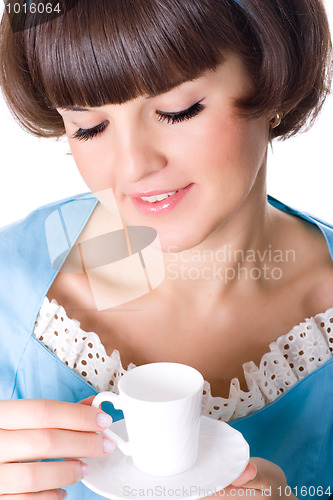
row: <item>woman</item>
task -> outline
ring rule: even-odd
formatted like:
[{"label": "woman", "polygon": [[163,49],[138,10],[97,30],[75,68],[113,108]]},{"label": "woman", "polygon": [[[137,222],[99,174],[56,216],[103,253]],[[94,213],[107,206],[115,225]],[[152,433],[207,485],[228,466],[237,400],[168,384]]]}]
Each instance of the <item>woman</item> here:
[{"label": "woman", "polygon": [[[10,108],[28,131],[45,138],[67,135],[77,167],[94,195],[84,195],[42,208],[22,222],[2,232],[2,340],[6,355],[1,375],[4,382],[0,405],[1,449],[0,482],[3,495],[25,494],[24,498],[61,498],[61,488],[78,481],[88,470],[76,457],[104,455],[112,451],[112,443],[95,433],[109,425],[107,415],[78,402],[103,389],[114,389],[125,367],[163,360],[182,362],[200,369],[206,381],[202,413],[231,422],[248,440],[255,458],[231,488],[241,497],[245,488],[254,488],[258,496],[269,490],[272,497],[303,496],[330,494],[333,455],[330,447],[332,391],[329,381],[332,370],[333,228],[266,196],[266,149],[273,138],[292,136],[314,119],[324,101],[329,81],[330,41],[325,11],[319,0],[241,0],[199,0],[85,1],[60,4],[67,12],[50,20],[29,14],[13,29],[5,15],[1,27],[1,85]],[[135,260],[134,244],[163,250],[164,276],[158,263],[150,275],[150,259],[142,265],[148,275],[146,288],[133,278],[139,261],[123,282],[115,279],[114,261]],[[117,230],[124,236],[120,258],[112,260],[104,249]],[[152,228],[159,240],[138,242],[131,233],[131,226]],[[69,493],[74,498],[93,498],[93,493],[77,484]],[[70,458],[65,462],[33,462],[42,458]]]}]

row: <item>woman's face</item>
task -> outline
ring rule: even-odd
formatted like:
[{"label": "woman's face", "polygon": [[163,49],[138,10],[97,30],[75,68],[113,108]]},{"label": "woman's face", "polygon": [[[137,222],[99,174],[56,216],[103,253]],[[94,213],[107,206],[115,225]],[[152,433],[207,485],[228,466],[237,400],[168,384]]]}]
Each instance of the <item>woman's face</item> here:
[{"label": "woman's face", "polygon": [[238,115],[233,100],[248,94],[250,83],[241,59],[231,55],[214,71],[208,71],[196,80],[186,82],[166,93],[151,97],[143,96],[120,105],[106,105],[99,108],[58,110],[63,117],[71,149],[78,168],[83,178],[91,190],[96,193],[105,190],[113,190],[123,222],[128,225],[144,225],[153,227],[158,231],[163,249],[171,251],[188,249],[205,242],[213,245],[226,223],[238,215],[241,209],[246,210],[265,194],[265,168],[268,137],[268,117],[248,120]]}]

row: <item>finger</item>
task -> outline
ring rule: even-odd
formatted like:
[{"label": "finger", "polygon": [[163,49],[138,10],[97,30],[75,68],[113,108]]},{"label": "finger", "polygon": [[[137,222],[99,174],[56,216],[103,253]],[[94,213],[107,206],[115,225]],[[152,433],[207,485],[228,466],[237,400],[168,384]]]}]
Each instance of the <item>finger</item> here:
[{"label": "finger", "polygon": [[89,407],[92,403],[95,397],[96,396],[91,396],[89,397],[84,399],[78,402],[77,404],[89,405]]},{"label": "finger", "polygon": [[63,488],[79,481],[87,474],[87,465],[79,461],[69,461],[59,462],[44,462],[30,463],[8,464],[0,465],[0,494],[18,494],[40,492]]},{"label": "finger", "polygon": [[233,485],[237,487],[242,487],[251,488],[255,489],[262,490],[266,489],[270,487],[276,488],[287,485],[286,480],[284,473],[281,468],[275,464],[264,459],[258,458],[251,458],[251,468],[254,467],[252,470],[256,472],[253,478],[249,478],[246,474],[247,472],[247,468],[244,472],[237,480],[233,482]]},{"label": "finger", "polygon": [[106,455],[114,450],[114,443],[102,435],[97,433],[51,429],[41,429],[39,430],[0,431],[0,440],[1,444],[0,453],[0,463],[10,462],[31,461],[44,459],[61,458],[97,457]]},{"label": "finger", "polygon": [[1,495],[1,500],[61,500],[66,498],[67,494],[65,490],[57,489],[58,490],[40,491],[42,492],[10,495]]},{"label": "finger", "polygon": [[45,400],[22,400],[0,401],[0,429],[14,430],[15,429],[27,429],[50,428],[70,429],[82,431],[98,431],[106,428],[112,423],[112,419],[104,412],[100,409],[82,404],[76,404],[44,399]]}]

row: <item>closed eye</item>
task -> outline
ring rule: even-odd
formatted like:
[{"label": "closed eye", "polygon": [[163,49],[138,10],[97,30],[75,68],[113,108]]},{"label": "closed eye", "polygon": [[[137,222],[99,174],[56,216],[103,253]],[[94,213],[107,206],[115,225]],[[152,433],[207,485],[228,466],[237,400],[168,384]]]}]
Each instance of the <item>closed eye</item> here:
[{"label": "closed eye", "polygon": [[182,122],[190,119],[198,115],[205,107],[200,101],[190,107],[182,111],[178,112],[163,112],[157,109],[156,113],[158,116],[158,121],[165,122],[169,124],[173,124]]},{"label": "closed eye", "polygon": [[90,139],[92,139],[96,136],[102,133],[106,128],[108,124],[108,121],[105,121],[92,128],[86,129],[81,128],[76,131],[71,137],[74,139],[81,141],[86,141]]},{"label": "closed eye", "polygon": [[[156,113],[159,121],[164,122],[171,124],[179,123],[191,119],[198,115],[205,107],[199,100],[198,102],[186,109],[182,111],[178,112],[163,112],[157,109]],[[71,137],[76,140],[83,141],[87,141],[95,137],[104,132],[108,124],[108,121],[104,121],[96,126],[88,129],[79,128]]]}]

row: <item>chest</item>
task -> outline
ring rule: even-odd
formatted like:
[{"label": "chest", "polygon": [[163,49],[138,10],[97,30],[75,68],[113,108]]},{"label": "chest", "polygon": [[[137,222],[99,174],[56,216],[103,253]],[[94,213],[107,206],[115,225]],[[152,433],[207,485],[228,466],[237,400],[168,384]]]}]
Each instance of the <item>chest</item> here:
[{"label": "chest", "polygon": [[[276,282],[272,289],[252,290],[249,285],[226,297],[221,297],[213,303],[203,294],[191,301],[179,295],[163,293],[162,286],[138,299],[109,310],[97,311],[94,299],[86,276],[67,273],[59,273],[48,293],[48,299],[54,299],[65,308],[68,316],[79,321],[83,330],[97,333],[108,355],[115,349],[119,351],[124,369],[130,362],[136,365],[159,361],[172,361],[188,364],[197,368],[211,385],[213,395],[228,396],[231,378],[238,378],[242,386],[246,389],[243,377],[243,364],[251,360],[258,365],[264,353],[269,352],[269,344],[304,320],[331,307],[333,302],[333,272],[331,268],[313,272],[312,267],[307,266],[292,281]],[[189,295],[194,296],[189,289]]]},{"label": "chest", "polygon": [[[256,303],[245,297],[241,300],[231,301],[211,310],[206,309],[204,304],[185,310],[171,305],[152,294],[139,300],[108,311],[98,311],[91,305],[83,304],[78,295],[69,294],[75,298],[75,303],[54,288],[49,291],[49,298],[54,298],[64,306],[69,316],[80,321],[83,330],[97,333],[109,356],[115,348],[119,351],[122,363],[125,369],[130,362],[139,365],[150,362],[170,361],[188,364],[198,369],[210,384],[213,395],[228,397],[231,378],[238,378],[242,388],[246,390],[243,374],[243,364],[253,360],[258,366],[264,353],[269,350],[269,343],[288,331],[305,317],[300,307],[288,308],[288,296],[282,305],[280,300],[265,301],[257,299]],[[60,290],[69,291],[69,287],[60,286]],[[286,313],[281,316],[281,305]]]}]

